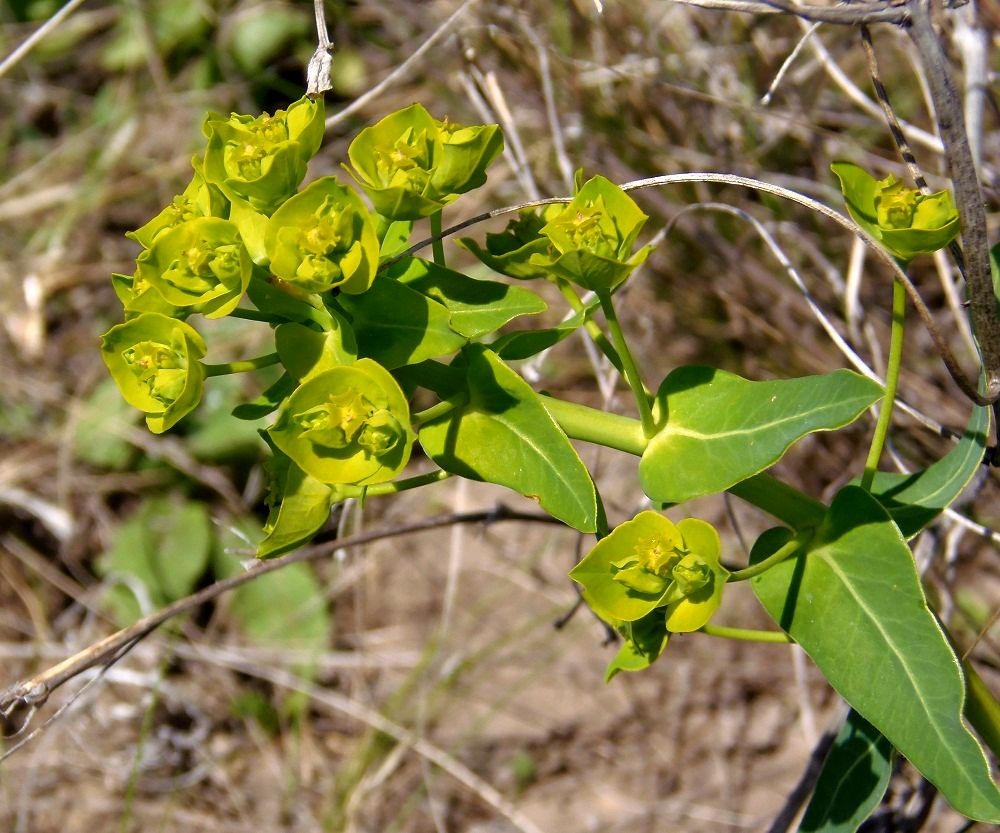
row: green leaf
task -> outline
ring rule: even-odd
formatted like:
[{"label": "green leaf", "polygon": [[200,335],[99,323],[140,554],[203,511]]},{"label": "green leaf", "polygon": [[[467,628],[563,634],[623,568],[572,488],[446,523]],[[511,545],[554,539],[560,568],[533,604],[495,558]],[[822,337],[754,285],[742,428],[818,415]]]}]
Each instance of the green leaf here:
[{"label": "green leaf", "polygon": [[413,221],[391,221],[381,215],[376,215],[375,219],[378,236],[380,243],[380,260],[384,261],[401,254],[408,248],[413,225]]},{"label": "green leaf", "polygon": [[294,295],[287,291],[278,288],[265,279],[255,275],[248,286],[247,295],[257,309],[271,317],[276,324],[282,320],[315,323],[323,330],[334,329],[329,312],[317,295],[303,294]]},{"label": "green leaf", "polygon": [[624,643],[605,671],[605,682],[608,682],[621,671],[635,672],[647,668],[660,657],[667,646],[670,634],[666,629],[665,620],[662,610],[655,610],[638,620],[624,624],[620,629],[625,639]]},{"label": "green leaf", "polygon": [[[983,750],[961,719],[965,690],[959,662],[927,603],[908,547],[886,510],[867,491],[848,485],[837,496],[807,549],[751,580],[753,589],[768,612],[809,654],[834,688],[934,784],[957,812],[982,821],[1000,822],[1000,791],[992,780]],[[787,529],[767,531],[752,549],[751,562],[760,562],[788,540]]]},{"label": "green leaf", "polygon": [[[233,592],[230,611],[248,637],[262,646],[280,648],[303,653],[303,658],[298,667],[300,673],[310,675],[315,664],[314,657],[329,647],[333,627],[328,603],[322,587],[307,564],[291,564],[275,572],[258,577]],[[215,559],[215,571],[220,580],[243,571],[240,558],[223,551],[217,551]]]},{"label": "green leaf", "polygon": [[139,602],[134,591],[137,584],[144,590],[147,603],[157,608],[191,593],[207,567],[211,550],[212,532],[207,510],[202,504],[165,498],[152,498],[145,503],[117,529],[110,549],[100,556],[95,566],[98,573],[105,578],[118,580],[107,597],[107,603],[116,621],[122,625],[130,624],[148,611]]},{"label": "green leaf", "polygon": [[475,279],[424,260],[413,258],[403,264],[405,268],[392,270],[390,274],[404,284],[443,305],[450,313],[450,325],[455,332],[472,339],[495,331],[516,317],[543,312],[547,307],[546,303],[532,291],[495,281]]},{"label": "green leaf", "polygon": [[296,322],[290,322],[279,325],[275,331],[275,346],[282,363],[292,376],[299,380],[338,366],[352,363],[357,357],[357,348],[353,332],[340,315],[331,312],[336,328],[321,332]]},{"label": "green leaf", "polygon": [[825,375],[756,383],[727,372],[706,367],[690,366],[676,369],[664,380],[657,395],[658,421],[662,427],[650,441],[640,463],[640,479],[644,493],[654,501],[676,503],[722,491],[758,473],[777,462],[792,444],[811,432],[837,429],[851,422],[882,396],[882,386],[853,372],[841,369]]},{"label": "green leaf", "polygon": [[531,387],[491,351],[479,345],[473,345],[466,349],[470,400],[466,405],[424,425],[419,433],[420,445],[442,469],[469,478],[505,486],[535,500],[554,517],[583,532],[595,532],[597,525],[597,498],[590,474],[565,435],[548,413]]},{"label": "green leaf", "polygon": [[799,833],[853,833],[878,805],[886,791],[892,771],[892,746],[872,725],[852,709],[849,713],[825,761],[813,795],[799,828]]},{"label": "green leaf", "polygon": [[585,323],[587,316],[595,309],[599,307],[600,301],[595,298],[585,309],[574,314],[554,327],[536,330],[526,330],[505,334],[491,344],[491,348],[504,360],[512,361],[529,358],[553,346],[572,334]]},{"label": "green leaf", "polygon": [[876,474],[872,487],[872,493],[888,511],[906,538],[911,538],[925,527],[958,497],[968,484],[983,462],[989,424],[989,408],[975,407],[962,440],[946,455],[923,471],[910,474],[880,472]]},{"label": "green leaf", "polygon": [[305,564],[293,564],[279,571],[259,577],[239,588],[233,595],[231,610],[251,639],[264,645],[286,648],[314,655],[328,647],[331,631],[331,619],[322,587]]},{"label": "green leaf", "polygon": [[380,276],[368,291],[361,295],[353,296],[343,295],[337,299],[352,320],[360,354],[372,358],[388,370],[454,352],[467,341],[449,326],[450,314],[445,307],[414,290],[392,279]]},{"label": "green leaf", "polygon": [[240,460],[256,462],[260,457],[262,445],[258,430],[266,426],[261,421],[232,421],[229,416],[244,396],[245,378],[238,374],[213,378],[200,407],[188,420],[184,440],[187,450],[200,460],[220,462],[234,462]]},{"label": "green leaf", "polygon": [[334,488],[315,479],[304,472],[285,455],[276,451],[268,464],[271,483],[270,498],[274,503],[264,527],[265,537],[258,546],[257,552],[258,558],[271,558],[287,552],[308,541],[329,519],[331,507],[336,493]]},{"label": "green leaf", "polygon": [[291,374],[286,372],[256,398],[252,401],[238,405],[232,409],[232,415],[238,419],[252,421],[259,419],[273,412],[297,387],[297,380]]}]

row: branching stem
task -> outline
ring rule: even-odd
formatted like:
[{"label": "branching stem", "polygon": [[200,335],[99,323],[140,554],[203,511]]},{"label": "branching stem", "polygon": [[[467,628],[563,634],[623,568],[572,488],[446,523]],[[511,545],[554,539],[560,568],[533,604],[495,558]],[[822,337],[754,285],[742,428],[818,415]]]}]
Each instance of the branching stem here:
[{"label": "branching stem", "polygon": [[706,624],[700,628],[700,632],[713,636],[743,641],[748,641],[765,643],[788,644],[795,642],[787,634],[781,631],[773,631],[722,626],[710,624]]},{"label": "branching stem", "polygon": [[864,489],[870,491],[885,444],[891,422],[893,408],[897,393],[902,361],[902,352],[905,330],[906,290],[899,281],[893,281],[892,316],[889,353],[886,372],[885,392],[866,462],[861,484]]},{"label": "branching stem", "polygon": [[760,575],[793,555],[806,545],[811,535],[807,533],[802,536],[796,536],[781,547],[774,553],[761,561],[746,568],[731,573],[728,578],[728,582],[737,582],[747,580]]},{"label": "branching stem", "polygon": [[207,377],[211,377],[248,372],[279,364],[281,360],[277,352],[251,359],[217,364],[207,364],[203,365]]},{"label": "branching stem", "polygon": [[622,363],[622,372],[633,394],[639,413],[644,435],[650,439],[656,432],[650,401],[633,356],[630,350],[619,322],[610,292],[598,292],[598,296],[607,321],[611,340]]}]

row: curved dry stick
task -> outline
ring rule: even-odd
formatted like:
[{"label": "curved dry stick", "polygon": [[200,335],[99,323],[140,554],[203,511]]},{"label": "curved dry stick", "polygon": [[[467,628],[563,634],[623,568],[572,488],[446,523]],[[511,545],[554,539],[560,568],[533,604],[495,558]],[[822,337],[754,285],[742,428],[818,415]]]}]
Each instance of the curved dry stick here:
[{"label": "curved dry stick", "polygon": [[738,185],[776,195],[810,208],[833,220],[865,241],[892,270],[896,279],[901,281],[952,378],[965,395],[978,405],[990,405],[1000,397],[1000,390],[994,395],[983,397],[968,379],[960,367],[951,350],[944,341],[930,313],[919,293],[906,273],[895,260],[875,239],[853,221],[820,202],[780,186],[743,176],[707,172],[700,173],[670,174],[638,180],[620,185],[623,190],[629,190],[683,182],[715,182]]},{"label": "curved dry stick", "polygon": [[835,7],[801,4],[792,0],[762,0],[766,5],[783,12],[801,17],[811,21],[819,21],[837,24],[850,25],[879,22],[894,23],[898,24],[907,22],[910,18],[910,11],[907,6],[891,5],[881,2],[856,3],[846,7]]},{"label": "curved dry stick", "polygon": [[[819,201],[778,185],[749,177],[711,172],[691,172],[656,176],[624,183],[619,186],[625,191],[690,182],[712,182],[739,186],[765,192],[798,203],[831,219],[864,241],[892,271],[895,279],[901,281],[925,328],[928,332],[949,374],[962,392],[976,405],[990,405],[1000,399],[1000,389],[994,394],[983,396],[965,375],[953,353],[942,337],[930,312],[910,278],[891,255],[870,235],[852,220]],[[473,225],[508,213],[555,203],[568,203],[571,197],[557,197],[526,202],[493,210],[470,218],[444,230],[437,236],[424,239],[379,266],[380,271],[394,263],[414,254],[437,240],[446,238]]]},{"label": "curved dry stick", "polygon": [[54,690],[89,668],[106,663],[148,635],[172,617],[193,609],[264,574],[270,573],[292,564],[319,559],[343,548],[439,528],[456,524],[487,523],[510,520],[553,523],[563,523],[546,515],[518,512],[501,505],[492,510],[445,514],[388,529],[374,530],[304,548],[277,559],[261,562],[245,572],[217,582],[173,603],[102,639],[52,667],[29,678],[16,682],[0,693],[0,728],[3,736],[14,736],[25,728],[34,712]]},{"label": "curved dry stick", "polygon": [[326,130],[331,128],[362,108],[370,101],[379,95],[407,72],[413,64],[420,60],[428,51],[477,0],[465,0],[436,30],[401,63],[384,78],[370,89],[339,111],[327,117],[325,124]]}]

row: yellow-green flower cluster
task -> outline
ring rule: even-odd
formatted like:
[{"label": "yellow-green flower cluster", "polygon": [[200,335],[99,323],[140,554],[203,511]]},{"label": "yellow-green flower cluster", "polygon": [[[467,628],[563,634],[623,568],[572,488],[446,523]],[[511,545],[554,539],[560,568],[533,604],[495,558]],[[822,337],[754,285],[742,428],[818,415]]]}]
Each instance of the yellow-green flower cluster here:
[{"label": "yellow-green flower cluster", "polygon": [[413,220],[436,213],[459,196],[482,185],[486,180],[486,169],[503,149],[503,140],[498,125],[465,126],[435,119],[419,104],[414,104],[383,119],[376,124],[361,131],[351,144],[348,151],[353,176],[372,201],[378,213],[393,220]]}]

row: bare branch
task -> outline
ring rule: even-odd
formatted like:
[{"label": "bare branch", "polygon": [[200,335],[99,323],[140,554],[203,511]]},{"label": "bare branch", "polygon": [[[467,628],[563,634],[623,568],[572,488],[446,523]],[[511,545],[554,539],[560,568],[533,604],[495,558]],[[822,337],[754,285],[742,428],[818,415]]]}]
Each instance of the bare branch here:
[{"label": "bare branch", "polygon": [[110,635],[46,670],[12,685],[0,694],[0,727],[4,736],[16,735],[26,727],[33,713],[55,689],[90,668],[112,661],[119,653],[145,637],[171,618],[191,610],[262,575],[279,570],[291,564],[316,560],[328,556],[338,549],[458,524],[485,523],[513,520],[550,523],[562,523],[546,515],[516,512],[500,504],[494,510],[445,514],[388,529],[374,530],[301,549],[278,559],[261,562],[245,572],[215,583],[169,605]]},{"label": "bare branch", "polygon": [[934,31],[931,19],[930,0],[910,0],[911,22],[908,31],[925,68],[938,126],[954,188],[956,202],[962,219],[962,236],[970,310],[974,330],[980,345],[986,378],[985,394],[988,404],[1000,399],[1000,325],[991,274],[984,202],[966,132],[960,98],[940,43]]},{"label": "bare branch", "polygon": [[793,0],[762,0],[765,4],[777,10],[798,16],[811,21],[818,21],[846,25],[881,22],[901,24],[909,20],[910,14],[907,6],[888,4],[880,1],[853,4],[845,7],[832,7],[798,3]]},{"label": "bare branch", "polygon": [[457,21],[477,0],[465,0],[438,28],[397,67],[373,87],[341,110],[333,114],[326,119],[325,125],[328,130],[362,108],[408,72],[415,63],[422,59],[427,52]]}]

